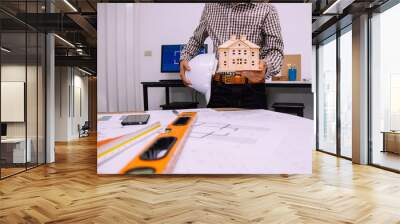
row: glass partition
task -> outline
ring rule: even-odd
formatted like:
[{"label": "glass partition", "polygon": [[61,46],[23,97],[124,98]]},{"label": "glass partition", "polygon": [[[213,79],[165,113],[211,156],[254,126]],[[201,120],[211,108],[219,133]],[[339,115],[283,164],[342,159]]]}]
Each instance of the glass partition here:
[{"label": "glass partition", "polygon": [[[0,149],[0,178],[4,178],[36,166],[45,163],[45,66],[46,55],[45,48],[46,41],[45,34],[13,17],[12,14],[6,14],[0,11],[0,44],[1,48],[0,67],[1,94],[0,101],[1,140]],[[0,7],[14,8],[17,13],[38,13],[43,12],[44,1],[19,1],[16,8],[15,2],[1,2]]]},{"label": "glass partition", "polygon": [[30,154],[29,148],[30,142],[27,142],[26,107],[26,81],[27,70],[26,61],[27,57],[26,46],[26,32],[21,32],[3,33],[1,35],[1,103],[1,113],[2,137],[0,146],[1,154],[1,175],[4,177],[26,170],[26,162],[30,162]]}]

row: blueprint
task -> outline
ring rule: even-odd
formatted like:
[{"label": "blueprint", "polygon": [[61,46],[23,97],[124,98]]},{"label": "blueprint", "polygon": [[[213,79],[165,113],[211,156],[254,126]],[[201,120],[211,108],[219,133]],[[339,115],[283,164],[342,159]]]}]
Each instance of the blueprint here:
[{"label": "blueprint", "polygon": [[[198,112],[197,119],[184,146],[172,172],[176,174],[246,174],[311,173],[312,153],[314,146],[314,124],[312,120],[290,115],[264,110],[217,111],[210,109],[185,110]],[[99,141],[120,136],[132,136],[143,130],[147,130],[145,135],[136,138],[120,149],[103,158],[98,159],[98,173],[116,173],[135,156],[142,150],[146,143],[176,118],[175,114],[170,111],[149,111],[151,117],[147,126],[152,128],[132,126],[128,128],[120,126],[121,116],[127,116],[123,114],[114,115],[110,118],[104,119],[102,115],[99,115],[98,133]],[[103,149],[97,153],[105,153]],[[153,126],[158,122],[159,126]]]}]

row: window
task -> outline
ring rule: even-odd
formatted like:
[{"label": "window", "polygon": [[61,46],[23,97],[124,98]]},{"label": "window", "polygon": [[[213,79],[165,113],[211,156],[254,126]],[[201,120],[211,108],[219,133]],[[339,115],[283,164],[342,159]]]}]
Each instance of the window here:
[{"label": "window", "polygon": [[352,33],[351,26],[350,26],[343,31],[340,37],[340,123],[341,121],[340,127],[341,141],[340,154],[345,157],[352,158]]},{"label": "window", "polygon": [[318,66],[317,77],[318,82],[317,87],[317,149],[326,152],[349,159],[352,157],[352,92],[352,79],[353,75],[352,66],[352,26],[350,25],[338,32],[339,36],[334,35],[323,41],[317,47],[317,60],[316,62]]},{"label": "window", "polygon": [[318,52],[318,62],[319,67],[318,74],[318,141],[318,149],[324,151],[335,154],[337,150],[337,144],[336,113],[337,108],[336,105],[336,78],[337,74],[336,67],[336,36],[333,36],[319,45]]},{"label": "window", "polygon": [[251,56],[255,57],[253,56],[255,56],[255,52],[253,50],[251,53]]},{"label": "window", "polygon": [[400,102],[399,98],[400,92],[400,72],[398,54],[400,51],[400,43],[399,45],[400,33],[393,27],[398,27],[398,21],[400,21],[400,3],[387,10],[375,15],[371,18],[372,42],[371,67],[372,65],[370,84],[371,88],[370,107],[371,109],[370,114],[371,126],[370,124],[371,139],[372,143],[371,148],[370,159],[373,164],[393,169],[400,171],[400,155],[395,153],[391,153],[393,150],[390,145],[390,141],[386,141],[386,146],[384,138],[391,136],[393,145],[395,150],[399,148],[400,136],[395,134],[391,135],[388,133],[384,136],[383,132],[400,131]]},{"label": "window", "polygon": [[225,50],[224,52],[224,56],[227,56],[227,52]]}]

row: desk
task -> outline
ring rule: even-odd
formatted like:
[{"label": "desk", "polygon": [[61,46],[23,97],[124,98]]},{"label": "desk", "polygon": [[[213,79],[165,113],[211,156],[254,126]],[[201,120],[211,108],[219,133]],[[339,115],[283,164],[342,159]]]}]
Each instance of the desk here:
[{"label": "desk", "polygon": [[[184,110],[198,112],[198,116],[171,174],[278,174],[285,173],[290,174],[311,173],[312,165],[312,149],[314,145],[314,124],[312,120],[286,114],[263,110],[218,111],[211,109]],[[147,111],[151,116],[147,126],[134,125],[121,127],[121,117],[131,113],[121,114],[98,114],[98,141],[111,143],[119,146],[110,148],[105,145],[98,148],[97,170],[98,174],[116,174],[128,163],[141,152],[144,147],[153,139],[160,130],[164,130],[166,126],[177,117],[172,111]],[[160,122],[158,128],[151,131],[143,131],[145,127],[149,127]],[[121,136],[126,136],[132,133],[138,136],[126,142]],[[107,120],[100,118],[107,116]]]},{"label": "desk", "polygon": [[[153,82],[140,82],[143,86],[143,93],[144,111],[148,111],[148,88],[165,88],[165,100],[166,104],[170,104],[170,97],[169,88],[172,87],[186,87],[181,80],[176,80],[169,82],[159,82],[161,81]],[[312,85],[311,82],[305,81],[266,81],[265,83],[267,88],[304,88],[310,91],[311,92]]]},{"label": "desk", "polygon": [[[1,140],[1,153],[2,159],[5,159],[6,163],[11,163],[15,164],[29,162],[31,161],[31,148],[32,142],[30,138],[28,138],[25,142],[25,138],[7,138]],[[26,143],[27,141],[27,148],[26,146],[25,148]]]},{"label": "desk", "polygon": [[389,152],[393,153],[400,154],[400,132],[398,131],[384,131],[383,133],[382,131],[383,137],[383,151],[381,152]]},{"label": "desk", "polygon": [[302,88],[309,89],[311,92],[312,84],[310,81],[266,81],[266,87],[272,87],[289,88]]},{"label": "desk", "polygon": [[158,88],[165,88],[165,104],[169,104],[170,102],[170,95],[169,88],[172,87],[187,87],[180,81],[174,81],[172,82],[141,82],[141,83],[143,86],[143,97],[144,107],[144,111],[147,111],[148,109],[148,89],[149,87]]}]

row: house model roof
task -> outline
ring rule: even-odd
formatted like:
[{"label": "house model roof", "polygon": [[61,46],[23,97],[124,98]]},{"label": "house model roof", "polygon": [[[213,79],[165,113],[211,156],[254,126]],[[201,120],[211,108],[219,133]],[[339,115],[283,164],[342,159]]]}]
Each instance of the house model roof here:
[{"label": "house model roof", "polygon": [[240,38],[237,38],[236,35],[232,35],[230,39],[218,47],[219,48],[229,48],[234,44],[240,42],[244,45],[250,48],[260,48],[259,46],[249,41],[245,35],[241,35]]}]

